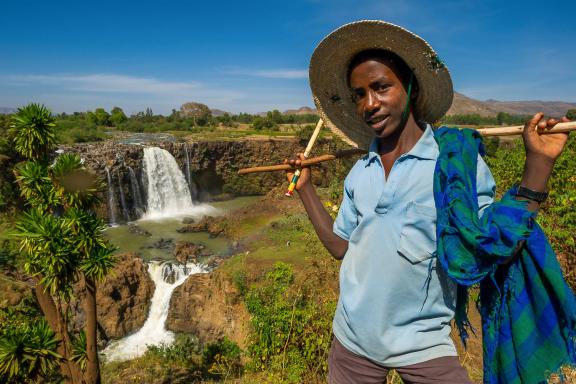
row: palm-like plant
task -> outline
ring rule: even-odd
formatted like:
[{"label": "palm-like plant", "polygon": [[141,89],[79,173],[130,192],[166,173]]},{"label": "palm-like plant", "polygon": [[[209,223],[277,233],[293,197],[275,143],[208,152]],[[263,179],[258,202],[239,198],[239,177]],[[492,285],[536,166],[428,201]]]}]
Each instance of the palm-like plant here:
[{"label": "palm-like plant", "polygon": [[[13,121],[16,149],[30,160],[16,167],[15,174],[23,196],[30,208],[17,224],[20,240],[20,249],[26,256],[25,271],[37,279],[36,296],[50,326],[59,338],[58,351],[63,357],[60,368],[66,382],[85,382],[90,384],[99,382],[98,357],[96,347],[96,282],[104,277],[113,265],[113,247],[102,237],[103,223],[90,210],[98,200],[97,193],[103,186],[103,182],[87,171],[78,155],[72,154],[60,155],[52,165],[48,165],[49,155],[54,139],[52,129],[54,125],[50,112],[43,106],[31,104],[18,111]],[[66,303],[73,293],[73,286],[78,282],[85,292],[82,298],[86,321],[84,336],[72,337],[68,331],[69,327]],[[85,359],[80,359],[81,354],[78,348],[84,348]],[[73,342],[83,339],[84,343]]]},{"label": "palm-like plant", "polygon": [[15,149],[26,158],[35,161],[46,161],[50,150],[54,144],[56,139],[53,129],[55,126],[55,120],[50,111],[43,105],[32,103],[22,108],[19,108],[12,118],[11,128],[13,129],[15,136]]},{"label": "palm-like plant", "polygon": [[19,327],[13,329],[7,334],[0,338],[0,377],[10,383],[32,383],[39,382],[41,378],[49,375],[56,367],[61,357],[56,351],[58,343],[58,339],[45,320],[42,319],[32,324]]}]

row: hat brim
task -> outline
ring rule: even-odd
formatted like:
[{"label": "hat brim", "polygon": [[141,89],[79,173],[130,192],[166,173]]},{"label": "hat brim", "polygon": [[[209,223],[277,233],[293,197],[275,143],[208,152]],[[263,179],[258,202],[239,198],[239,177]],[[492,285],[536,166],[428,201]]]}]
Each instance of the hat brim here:
[{"label": "hat brim", "polygon": [[316,48],[311,58],[309,72],[310,85],[315,104],[326,126],[348,143],[356,147],[367,149],[373,137],[373,133],[369,126],[356,115],[356,107],[352,99],[347,79],[349,66],[353,57],[364,50],[378,49],[390,51],[402,58],[415,75],[419,85],[418,94],[415,105],[416,113],[420,120],[432,123],[440,119],[452,105],[453,93],[452,79],[446,66],[427,42],[412,32],[393,24],[377,20],[362,20],[345,25],[335,30],[322,40]]}]

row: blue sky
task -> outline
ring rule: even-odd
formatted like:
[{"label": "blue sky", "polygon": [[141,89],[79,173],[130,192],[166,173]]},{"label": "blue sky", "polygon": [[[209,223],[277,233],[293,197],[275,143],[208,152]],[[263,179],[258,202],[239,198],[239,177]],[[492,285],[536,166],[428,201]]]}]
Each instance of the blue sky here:
[{"label": "blue sky", "polygon": [[256,112],[313,105],[307,81],[308,61],[317,43],[328,33],[344,23],[361,19],[381,19],[399,24],[419,34],[433,46],[450,68],[456,90],[476,99],[521,100],[559,100],[576,102],[576,1],[471,1],[370,0],[214,1],[66,1],[41,1],[19,0],[3,2],[0,9],[0,107],[17,107],[32,101],[44,103],[55,112],[83,111],[120,106],[129,114],[151,107],[155,113],[166,114],[186,101],[200,101],[212,107],[234,112]]}]

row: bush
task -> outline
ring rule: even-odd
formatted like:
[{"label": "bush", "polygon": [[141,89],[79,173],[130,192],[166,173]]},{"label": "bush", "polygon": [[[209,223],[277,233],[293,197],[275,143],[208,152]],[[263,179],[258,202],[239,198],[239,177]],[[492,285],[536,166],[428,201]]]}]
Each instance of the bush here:
[{"label": "bush", "polygon": [[327,372],[327,355],[331,341],[331,320],[336,303],[320,293],[326,289],[324,283],[320,283],[310,275],[303,277],[302,281],[296,282],[294,273],[290,265],[278,261],[267,273],[261,287],[251,287],[246,298],[247,309],[252,315],[251,325],[252,329],[248,351],[251,360],[249,368],[256,371],[266,371],[280,381],[285,382],[296,383],[316,381]]}]

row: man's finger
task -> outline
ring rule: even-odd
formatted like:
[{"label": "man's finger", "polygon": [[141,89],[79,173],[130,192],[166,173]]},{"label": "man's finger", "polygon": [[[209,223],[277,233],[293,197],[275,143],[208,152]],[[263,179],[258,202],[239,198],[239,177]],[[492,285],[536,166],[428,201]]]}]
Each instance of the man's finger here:
[{"label": "man's finger", "polygon": [[542,119],[543,115],[543,113],[542,112],[538,112],[527,122],[525,126],[525,130],[531,131],[535,131],[536,130],[538,126],[538,122]]}]

